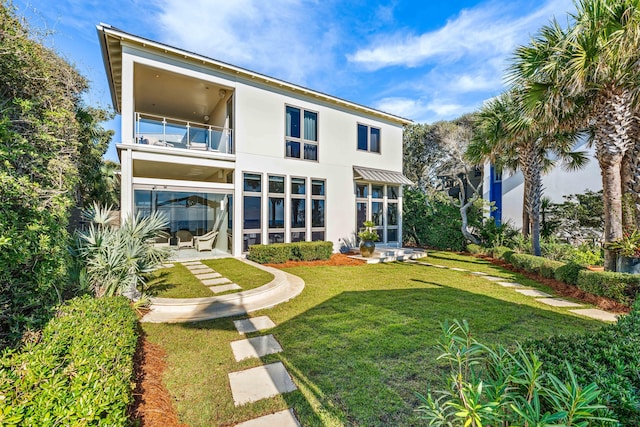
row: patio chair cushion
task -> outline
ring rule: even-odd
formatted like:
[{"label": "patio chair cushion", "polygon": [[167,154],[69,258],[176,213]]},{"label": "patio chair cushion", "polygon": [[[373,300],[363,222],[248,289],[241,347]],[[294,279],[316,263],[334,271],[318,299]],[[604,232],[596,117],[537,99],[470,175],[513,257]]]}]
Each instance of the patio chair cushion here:
[{"label": "patio chair cushion", "polygon": [[211,231],[203,235],[194,238],[195,244],[195,248],[199,251],[212,250],[214,244],[216,240],[219,233],[218,231]]},{"label": "patio chair cushion", "polygon": [[185,247],[193,247],[194,238],[191,232],[187,230],[180,230],[176,232],[176,236],[178,240],[178,248]]}]

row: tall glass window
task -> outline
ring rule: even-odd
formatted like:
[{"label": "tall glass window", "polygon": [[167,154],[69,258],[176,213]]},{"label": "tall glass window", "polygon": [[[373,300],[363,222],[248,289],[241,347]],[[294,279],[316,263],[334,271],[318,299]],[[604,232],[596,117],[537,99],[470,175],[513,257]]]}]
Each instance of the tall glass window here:
[{"label": "tall glass window", "polygon": [[243,251],[249,251],[249,246],[261,243],[262,193],[261,195],[262,183],[262,174],[244,173],[243,186]]},{"label": "tall glass window", "polygon": [[291,241],[306,241],[306,218],[307,214],[306,205],[306,178],[301,178],[291,177],[290,199]]},{"label": "tall glass window", "polygon": [[368,183],[356,183],[356,228],[358,231],[362,229],[364,221],[369,220],[374,223],[374,228],[377,232],[381,242],[397,242],[400,240],[399,231],[400,215],[399,208],[400,188],[399,186]]},{"label": "tall glass window", "polygon": [[[218,231],[218,238],[213,249],[226,251],[230,249],[226,243],[228,234],[232,233],[231,220],[231,195],[220,193],[210,193],[183,191],[134,189],[134,213],[145,217],[157,212],[163,214],[169,222],[164,231],[170,238],[168,242],[163,242],[173,245],[187,242],[194,237],[201,236],[211,231]],[[178,236],[184,241],[178,242]]]},{"label": "tall glass window", "polygon": [[312,241],[321,240],[325,240],[325,212],[326,192],[325,188],[326,184],[325,180],[315,179],[311,179],[311,186],[312,190],[311,199],[311,213]]},{"label": "tall glass window", "polygon": [[275,176],[269,175],[269,191],[268,198],[269,202],[268,229],[269,243],[284,243],[285,213],[285,181],[284,176]]},{"label": "tall glass window", "polygon": [[318,161],[318,113],[291,106],[286,106],[285,111],[285,156],[291,158],[295,158],[314,161]]}]

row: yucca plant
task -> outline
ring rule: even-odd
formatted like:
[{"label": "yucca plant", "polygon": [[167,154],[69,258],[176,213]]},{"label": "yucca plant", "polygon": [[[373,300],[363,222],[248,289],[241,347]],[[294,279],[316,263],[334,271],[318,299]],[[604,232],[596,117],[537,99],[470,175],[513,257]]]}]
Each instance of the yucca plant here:
[{"label": "yucca plant", "polygon": [[123,295],[133,300],[139,299],[145,283],[145,273],[149,273],[166,261],[170,252],[165,248],[153,246],[153,239],[162,236],[168,224],[166,217],[158,212],[146,217],[139,215],[127,217],[119,227],[115,226],[116,217],[110,207],[101,207],[96,204],[82,214],[91,223],[86,231],[77,233],[76,254],[84,261],[87,281],[92,291],[97,297],[117,295]]}]

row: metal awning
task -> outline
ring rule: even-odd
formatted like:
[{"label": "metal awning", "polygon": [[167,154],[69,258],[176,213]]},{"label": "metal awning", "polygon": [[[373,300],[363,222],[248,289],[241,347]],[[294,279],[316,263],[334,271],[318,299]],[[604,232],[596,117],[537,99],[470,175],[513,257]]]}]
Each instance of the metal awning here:
[{"label": "metal awning", "polygon": [[390,184],[398,184],[413,185],[415,184],[400,172],[377,169],[355,166],[353,166],[354,178],[356,180],[361,180],[370,182],[374,182]]}]

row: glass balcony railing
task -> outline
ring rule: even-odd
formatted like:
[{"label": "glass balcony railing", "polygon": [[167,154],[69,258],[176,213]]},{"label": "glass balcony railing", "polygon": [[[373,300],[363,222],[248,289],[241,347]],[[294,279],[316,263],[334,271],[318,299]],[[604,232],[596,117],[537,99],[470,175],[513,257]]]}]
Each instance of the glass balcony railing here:
[{"label": "glass balcony railing", "polygon": [[206,124],[192,122],[140,113],[136,113],[135,126],[135,142],[139,144],[205,151],[217,152],[230,154],[234,153],[232,129],[219,127]]}]

